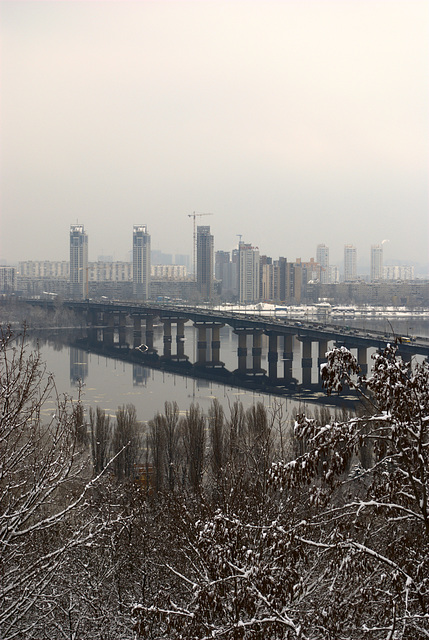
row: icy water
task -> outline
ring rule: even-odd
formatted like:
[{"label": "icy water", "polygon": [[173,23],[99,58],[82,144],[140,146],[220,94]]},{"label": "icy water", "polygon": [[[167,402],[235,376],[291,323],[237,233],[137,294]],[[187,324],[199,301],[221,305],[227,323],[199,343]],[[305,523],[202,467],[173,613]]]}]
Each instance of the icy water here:
[{"label": "icy water", "polygon": [[[192,403],[198,403],[203,410],[207,411],[213,399],[217,397],[228,413],[228,406],[240,399],[246,409],[259,401],[269,408],[280,401],[283,406],[283,415],[288,415],[294,407],[303,409],[299,395],[283,398],[213,383],[205,380],[198,380],[141,366],[94,354],[73,347],[56,344],[52,341],[48,343],[41,339],[40,346],[43,359],[46,363],[47,371],[54,375],[58,392],[77,399],[79,378],[82,382],[83,402],[86,407],[100,407],[113,416],[119,406],[131,403],[136,407],[138,419],[144,423],[163,410],[165,401],[176,401],[183,414]],[[237,367],[237,337],[228,326],[221,329],[221,359],[229,370]],[[398,335],[428,335],[428,323],[411,319],[390,322]],[[385,320],[346,319],[336,319],[336,324],[390,331],[389,323]],[[300,343],[294,339],[293,376],[298,382],[302,380]],[[192,362],[195,352],[195,331],[188,326],[185,330],[186,351]],[[314,342],[312,380],[317,381],[317,346]],[[155,328],[155,345],[162,354],[162,329]],[[265,347],[262,367],[268,369]],[[279,373],[282,365],[279,352]],[[306,407],[311,408],[313,404],[307,402]],[[46,412],[52,408],[47,404]]]}]

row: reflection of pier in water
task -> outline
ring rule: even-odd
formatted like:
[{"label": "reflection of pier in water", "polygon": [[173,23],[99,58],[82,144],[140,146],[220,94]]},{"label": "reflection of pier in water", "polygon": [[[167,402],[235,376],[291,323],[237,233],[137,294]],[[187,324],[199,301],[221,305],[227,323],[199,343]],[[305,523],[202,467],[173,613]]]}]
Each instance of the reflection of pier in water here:
[{"label": "reflection of pier in water", "polygon": [[[305,384],[306,376],[302,374],[303,384],[299,383],[298,379],[292,376],[292,371],[295,366],[293,359],[294,351],[290,352],[289,356],[280,366],[286,369],[288,376],[287,380],[283,377],[272,381],[260,366],[256,375],[248,365],[243,373],[240,369],[229,370],[224,366],[201,366],[197,360],[194,364],[188,359],[165,358],[164,354],[159,355],[154,348],[150,353],[133,348],[127,343],[119,344],[118,332],[114,331],[114,339],[112,343],[107,344],[99,340],[94,341],[88,338],[83,338],[78,341],[80,350],[85,349],[89,352],[113,358],[133,365],[133,386],[146,386],[152,369],[163,371],[198,380],[200,385],[205,385],[209,386],[210,382],[243,389],[257,393],[265,393],[281,397],[294,397],[299,400],[311,402],[318,401],[337,405],[354,404],[356,400],[355,395],[327,396],[320,382]],[[253,362],[254,355],[250,354],[246,359],[248,364]],[[311,365],[308,371],[308,377],[311,381]],[[209,348],[206,353],[207,358],[209,354]]]},{"label": "reflection of pier in water", "polygon": [[[393,339],[382,332],[306,322],[299,322],[202,309],[149,305],[65,301],[65,305],[80,313],[87,323],[88,339],[78,345],[83,348],[127,361],[139,366],[162,369],[201,379],[206,379],[238,387],[279,395],[304,395],[314,400],[324,397],[320,382],[320,365],[325,362],[328,347],[342,345],[355,350],[362,373],[368,372],[368,349],[382,349]],[[221,329],[228,325],[237,337],[236,366],[228,369],[222,359],[222,349],[225,345],[225,336]],[[407,340],[400,344],[400,355],[409,360],[413,354],[419,354],[424,357],[429,355],[429,342],[423,338],[416,341]],[[186,353],[185,325],[191,321],[197,339],[191,341],[195,346],[193,355]],[[161,350],[155,347],[154,337],[155,323],[162,334]],[[136,372],[136,379],[144,380],[144,374]],[[132,336],[127,335],[131,324]]]},{"label": "reflection of pier in water", "polygon": [[70,350],[70,382],[72,386],[78,386],[80,383],[84,383],[88,375],[88,355],[87,351],[81,348],[71,347]]}]

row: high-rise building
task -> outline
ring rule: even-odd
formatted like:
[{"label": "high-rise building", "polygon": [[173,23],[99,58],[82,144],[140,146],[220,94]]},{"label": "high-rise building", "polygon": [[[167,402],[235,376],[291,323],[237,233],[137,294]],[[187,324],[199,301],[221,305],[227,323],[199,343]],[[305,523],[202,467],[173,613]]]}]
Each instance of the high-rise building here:
[{"label": "high-rise building", "polygon": [[6,266],[0,266],[0,293],[10,293],[16,290],[16,284],[17,280],[16,277],[16,270],[14,267]]},{"label": "high-rise building", "polygon": [[259,300],[259,288],[260,284],[259,273],[260,263],[259,250],[246,243],[240,242],[239,247],[239,299],[240,303],[251,303]]},{"label": "high-rise building", "polygon": [[296,258],[295,263],[287,262],[285,265],[285,301],[290,304],[301,304],[302,286],[302,263],[301,258]]},{"label": "high-rise building", "polygon": [[344,281],[349,282],[357,280],[357,252],[356,248],[352,245],[344,245]]},{"label": "high-rise building", "polygon": [[273,261],[271,257],[264,255],[260,256],[259,279],[260,279],[259,290],[259,299],[265,301],[270,301],[274,299],[274,270]]},{"label": "high-rise building", "polygon": [[317,247],[316,261],[320,266],[320,281],[323,285],[329,283],[329,248],[324,244],[318,244]]},{"label": "high-rise building", "polygon": [[221,291],[222,295],[226,295],[232,291],[232,265],[230,257],[230,252],[224,251],[216,251],[215,256],[215,279],[221,282]]},{"label": "high-rise building", "polygon": [[210,226],[197,226],[197,282],[198,290],[204,300],[210,300],[213,295],[213,285],[214,249],[214,237],[210,233]]},{"label": "high-rise building", "polygon": [[84,299],[88,297],[88,237],[84,230],[84,225],[80,224],[76,224],[70,226],[70,273],[71,295],[76,298],[82,298]]},{"label": "high-rise building", "polygon": [[334,284],[336,284],[340,282],[340,275],[338,266],[334,265],[330,265],[329,268],[329,283]]},{"label": "high-rise building", "polygon": [[133,292],[134,296],[145,301],[149,298],[150,288],[151,258],[150,242],[151,238],[147,231],[147,225],[133,225]]},{"label": "high-rise building", "polygon": [[372,245],[371,248],[370,271],[370,278],[372,282],[382,280],[383,276],[383,249],[382,245]]}]

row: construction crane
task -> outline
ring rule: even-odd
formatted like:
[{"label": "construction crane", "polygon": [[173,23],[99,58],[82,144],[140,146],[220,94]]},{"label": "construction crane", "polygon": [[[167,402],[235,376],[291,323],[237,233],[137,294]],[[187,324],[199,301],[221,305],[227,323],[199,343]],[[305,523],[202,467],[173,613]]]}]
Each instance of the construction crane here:
[{"label": "construction crane", "polygon": [[197,246],[196,227],[196,219],[197,217],[214,215],[213,213],[203,213],[195,212],[195,211],[191,214],[187,214],[188,216],[193,218],[193,268],[194,278],[196,281],[196,250]]}]

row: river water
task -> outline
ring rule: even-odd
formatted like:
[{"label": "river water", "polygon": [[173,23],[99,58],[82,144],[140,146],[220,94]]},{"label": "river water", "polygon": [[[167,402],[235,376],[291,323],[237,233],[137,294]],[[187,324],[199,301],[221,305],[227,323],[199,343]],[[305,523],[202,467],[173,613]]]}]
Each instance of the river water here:
[{"label": "river water", "polygon": [[[269,409],[276,403],[282,402],[284,415],[290,414],[293,408],[302,409],[303,403],[298,394],[280,398],[269,394],[260,393],[200,380],[125,362],[93,353],[57,342],[52,338],[48,340],[40,338],[38,342],[47,371],[54,375],[58,392],[69,396],[76,400],[79,392],[79,379],[82,383],[82,399],[85,406],[100,407],[113,416],[119,406],[131,403],[136,407],[138,419],[143,422],[150,420],[158,412],[163,412],[164,401],[177,401],[182,415],[192,403],[198,403],[203,410],[207,411],[213,399],[217,397],[226,410],[237,399],[247,408],[260,401]],[[229,370],[237,368],[237,337],[227,325],[221,331],[221,359]],[[428,323],[420,319],[390,320],[394,331],[399,335],[415,335],[428,336]],[[335,319],[336,324],[391,331],[388,320]],[[191,361],[195,361],[196,331],[190,326],[185,328],[186,352]],[[300,343],[294,339],[293,377],[300,383],[302,379]],[[162,327],[154,327],[154,345],[162,354]],[[316,382],[318,378],[317,359],[317,343],[314,343],[312,381]],[[263,350],[262,367],[268,369],[266,344]],[[50,411],[55,403],[53,399],[44,407],[46,412]],[[278,368],[280,374],[282,365],[280,348]],[[305,402],[306,407],[310,409],[318,403]],[[36,345],[37,340],[32,338],[32,346]],[[249,368],[252,363],[249,355]]]}]

